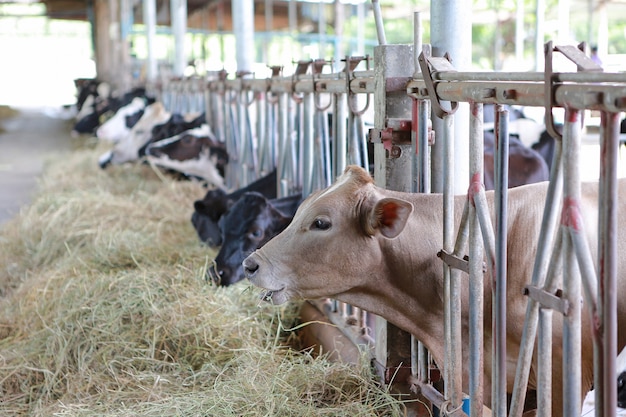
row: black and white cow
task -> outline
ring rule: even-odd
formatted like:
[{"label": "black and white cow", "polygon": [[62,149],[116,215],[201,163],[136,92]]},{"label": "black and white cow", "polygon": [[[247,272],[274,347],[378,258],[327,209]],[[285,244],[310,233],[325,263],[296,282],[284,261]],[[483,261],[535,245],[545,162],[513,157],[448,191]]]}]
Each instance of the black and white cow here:
[{"label": "black and white cow", "polygon": [[103,154],[99,159],[99,164],[102,168],[106,168],[109,164],[116,165],[128,162],[136,161],[145,155],[145,149],[148,144],[153,141],[158,141],[177,134],[192,128],[201,126],[204,120],[204,116],[192,115],[185,116],[175,115],[166,110],[164,106],[161,102],[157,101],[145,107],[143,115],[131,129],[130,134],[125,137],[114,145],[113,149]]},{"label": "black and white cow", "polygon": [[136,161],[139,157],[139,149],[145,145],[150,139],[154,126],[167,122],[171,118],[171,113],[167,111],[161,102],[158,101],[145,107],[144,112],[140,119],[131,129],[130,134],[114,145],[114,148],[102,155],[99,159],[99,164],[101,168],[106,168],[110,163],[114,165],[132,161]]},{"label": "black and white cow", "polygon": [[200,127],[188,130],[173,137],[150,143],[146,148],[146,156],[149,162],[163,168],[179,172],[188,177],[194,177],[220,188],[224,187],[225,168],[228,162],[228,155],[225,144],[217,140],[206,123]]},{"label": "black and white cow", "polygon": [[620,353],[616,359],[617,379],[617,406],[621,408],[626,408],[626,347]]},{"label": "black and white cow", "polygon": [[111,88],[108,83],[94,81],[88,84],[80,91],[77,106],[79,110],[76,116],[76,122],[72,131],[72,135],[83,134],[90,134],[94,133],[105,117],[111,113],[115,113],[121,108],[132,102],[135,97],[141,97],[147,100],[152,100],[147,96],[145,88],[139,87],[133,89],[120,96],[111,93]]},{"label": "black and white cow", "polygon": [[204,124],[206,124],[206,118],[204,113],[199,114],[195,113],[183,115],[178,113],[172,113],[168,121],[164,123],[155,125],[152,130],[150,140],[141,147],[138,152],[139,157],[145,156],[147,146],[151,143],[170,138],[189,130],[201,127]]},{"label": "black and white cow", "polygon": [[274,169],[272,172],[251,183],[245,187],[241,188],[230,193],[226,193],[223,189],[217,189],[209,190],[202,199],[194,201],[194,213],[192,214],[191,221],[201,241],[213,247],[219,246],[222,242],[222,238],[218,223],[220,219],[233,204],[245,193],[251,191],[257,191],[269,199],[276,198],[277,194],[277,173]]},{"label": "black and white cow", "polygon": [[101,140],[105,140],[113,143],[117,143],[129,136],[132,128],[139,120],[143,114],[145,107],[155,101],[146,97],[135,97],[130,103],[120,108],[114,115],[99,126],[96,130],[96,137]]},{"label": "black and white cow", "polygon": [[247,256],[286,228],[290,222],[302,200],[301,194],[271,200],[257,192],[247,192],[220,218],[219,225],[222,235],[221,247],[214,261],[214,265],[209,270],[207,275],[210,280],[220,286],[228,286],[245,279],[242,263]]},{"label": "black and white cow", "polygon": [[109,110],[109,105],[108,100],[111,88],[109,84],[104,82],[100,82],[97,80],[86,80],[78,87],[77,106],[78,111],[75,117],[76,121],[72,130],[72,135],[87,134],[92,134],[99,124],[100,116]]}]

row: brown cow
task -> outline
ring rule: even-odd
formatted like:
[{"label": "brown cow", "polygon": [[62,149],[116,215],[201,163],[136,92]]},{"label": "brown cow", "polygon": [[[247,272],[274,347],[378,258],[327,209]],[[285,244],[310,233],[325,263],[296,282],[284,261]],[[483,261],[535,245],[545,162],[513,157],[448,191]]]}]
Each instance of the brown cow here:
[{"label": "brown cow", "polygon": [[[443,267],[436,254],[442,247],[442,196],[394,192],[377,187],[365,170],[349,166],[335,184],[325,190],[315,193],[302,203],[290,225],[280,234],[245,259],[243,264],[246,275],[254,285],[265,289],[262,298],[278,305],[292,299],[312,299],[330,297],[349,303],[379,315],[415,336],[425,344],[440,367],[444,367],[443,298]],[[547,186],[547,182],[510,189],[508,210],[507,359],[508,366],[507,389],[512,389],[527,301],[522,293],[531,276]],[[593,254],[597,249],[597,184],[583,184],[581,210],[588,242]],[[562,322],[554,313],[553,415],[561,415],[562,379]],[[582,399],[593,383],[593,353],[590,315],[583,309],[582,338]],[[626,343],[626,256],[618,258],[618,352]],[[485,280],[484,346],[486,359],[493,356],[491,331],[492,289],[491,280]],[[626,179],[619,182],[619,231],[626,230]],[[468,280],[462,280],[462,326],[464,340],[468,340]],[[484,381],[484,398],[486,406],[490,405],[491,383],[491,360],[485,360]],[[468,343],[463,343],[464,391],[468,392]],[[454,200],[457,224],[467,196],[459,196]],[[626,235],[619,236],[618,253],[626,254]],[[532,366],[529,389],[535,389],[536,369]],[[493,211],[493,192],[487,192],[487,198]]]}]

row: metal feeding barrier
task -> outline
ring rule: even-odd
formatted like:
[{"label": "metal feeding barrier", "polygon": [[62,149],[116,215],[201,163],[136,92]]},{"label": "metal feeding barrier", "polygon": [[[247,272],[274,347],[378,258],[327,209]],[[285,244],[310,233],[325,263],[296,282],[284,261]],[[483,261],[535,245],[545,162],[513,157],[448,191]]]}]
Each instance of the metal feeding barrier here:
[{"label": "metal feeding barrier", "polygon": [[[534,349],[538,359],[538,415],[551,416],[551,323],[554,313],[564,316],[563,365],[568,376],[563,385],[564,415],[572,416],[580,414],[581,296],[594,319],[595,416],[614,416],[616,400],[615,359],[617,355],[616,250],[617,165],[619,113],[626,110],[626,74],[605,72],[585,55],[583,47],[545,45],[545,72],[459,72],[446,57],[430,57],[428,45],[421,45],[420,28],[416,27],[415,45],[381,45],[376,47],[371,70],[369,57],[346,57],[343,71],[326,73],[326,60],[299,61],[294,74],[283,76],[281,67],[272,67],[272,77],[259,79],[245,73],[229,78],[225,72],[210,75],[200,87],[195,80],[178,80],[164,87],[164,96],[183,109],[192,109],[197,94],[203,94],[207,120],[219,139],[227,144],[230,157],[226,185],[236,189],[277,167],[279,196],[302,192],[305,196],[332,183],[349,163],[372,170],[376,184],[397,191],[430,192],[431,176],[443,176],[444,214],[443,246],[440,252],[445,278],[445,302],[446,363],[443,393],[430,385],[433,370],[426,350],[406,334],[378,317],[374,326],[367,312],[329,299],[314,303],[357,345],[365,347],[379,367],[384,380],[406,394],[418,387],[420,394],[447,416],[465,415],[461,370],[461,345],[470,345],[469,378],[469,416],[483,416],[483,331],[484,281],[488,276],[495,284],[492,296],[494,337],[492,415],[521,417]],[[507,410],[506,364],[506,230],[509,120],[505,105],[545,107],[547,129],[557,140],[531,284],[526,287],[527,307],[523,339],[510,406]],[[578,164],[582,124],[581,119],[585,109],[601,112],[600,140],[601,156],[598,257],[592,254],[584,238],[580,213],[580,178]],[[469,196],[458,231],[454,224],[454,121],[459,103],[469,103],[470,173]],[[496,151],[495,228],[492,222],[483,185],[483,105],[495,104]],[[470,321],[469,340],[461,340],[460,293],[464,274],[469,275]],[[572,72],[553,72],[554,53],[566,57],[577,70]],[[443,172],[431,172],[431,147],[442,146]],[[365,133],[363,116],[372,99],[375,125]],[[566,109],[562,133],[554,127],[553,109]],[[430,118],[443,120],[439,129],[430,129]],[[418,409],[407,403],[409,415],[422,415]],[[599,259],[597,272],[593,260]]]}]

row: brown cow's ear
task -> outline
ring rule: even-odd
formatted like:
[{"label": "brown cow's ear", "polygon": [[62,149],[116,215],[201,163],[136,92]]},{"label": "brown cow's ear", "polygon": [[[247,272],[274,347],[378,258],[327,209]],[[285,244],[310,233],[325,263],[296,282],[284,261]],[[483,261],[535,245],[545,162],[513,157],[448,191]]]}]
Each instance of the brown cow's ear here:
[{"label": "brown cow's ear", "polygon": [[404,228],[409,217],[413,210],[412,204],[404,200],[393,198],[383,198],[377,202],[372,208],[370,208],[368,213],[364,213],[367,220],[364,225],[365,231],[368,235],[373,235],[376,230],[379,230],[382,235],[388,238],[394,238],[399,235]]}]

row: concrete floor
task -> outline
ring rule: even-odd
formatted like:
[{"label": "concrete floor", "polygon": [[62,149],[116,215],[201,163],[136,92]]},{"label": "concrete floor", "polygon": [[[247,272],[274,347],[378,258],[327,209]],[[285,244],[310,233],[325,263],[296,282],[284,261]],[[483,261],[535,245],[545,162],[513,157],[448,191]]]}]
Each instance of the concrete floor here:
[{"label": "concrete floor", "polygon": [[16,215],[22,206],[29,204],[37,185],[37,179],[41,175],[45,160],[56,154],[70,151],[72,147],[72,139],[70,133],[73,122],[70,115],[61,108],[42,107],[40,108],[21,108],[2,112],[4,117],[0,118],[0,225]]}]

